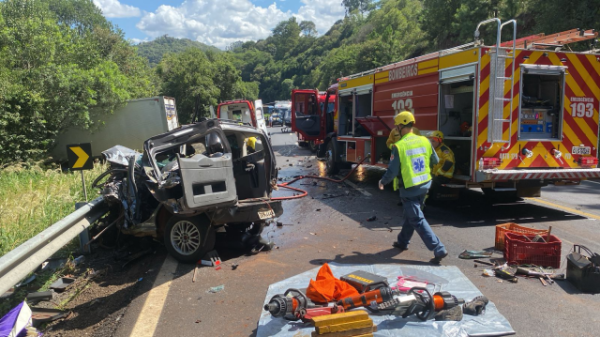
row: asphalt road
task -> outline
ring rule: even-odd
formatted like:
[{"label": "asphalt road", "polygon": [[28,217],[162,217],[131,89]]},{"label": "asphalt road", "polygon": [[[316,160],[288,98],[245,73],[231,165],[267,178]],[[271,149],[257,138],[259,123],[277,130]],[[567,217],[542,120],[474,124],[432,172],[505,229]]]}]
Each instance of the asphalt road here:
[{"label": "asphalt road", "polygon": [[[398,197],[390,188],[380,192],[375,184],[384,172],[380,168],[359,168],[350,185],[308,179],[293,184],[308,191],[309,197],[285,202],[281,229],[272,224],[264,233],[278,246],[272,252],[249,255],[245,252],[222,250],[218,251],[224,262],[222,270],[205,267],[198,270],[196,282],[192,283],[193,265],[178,264],[161,253],[154,258],[153,277],[147,276],[146,282],[120,319],[115,335],[120,337],[137,336],[254,336],[267,290],[270,284],[319,266],[324,262],[333,261],[340,263],[387,263],[403,265],[427,264],[432,255],[418,237],[414,237],[409,250],[401,253],[391,246],[398,233],[401,214]],[[597,314],[600,297],[579,293],[567,280],[545,288],[537,279],[521,279],[515,284],[481,276],[482,266],[475,268],[472,261],[462,260],[457,257],[464,249],[486,249],[494,246],[495,226],[500,223],[515,222],[533,228],[545,229],[552,225],[552,233],[561,238],[563,243],[562,273],[566,265],[564,257],[575,242],[600,252],[600,182],[585,182],[579,186],[547,187],[540,200],[525,200],[509,204],[492,204],[477,191],[469,191],[458,201],[439,206],[426,206],[425,213],[434,230],[447,247],[450,255],[442,264],[457,266],[493,302],[512,325],[518,336],[597,336],[600,320]],[[272,128],[272,133],[281,179],[285,180],[300,174],[324,174],[324,164],[313,157],[308,149],[297,148],[295,135],[281,133],[279,128]],[[209,288],[224,284],[224,291],[208,293]],[[280,190],[275,195],[291,195],[290,191]],[[371,222],[365,220],[374,215],[378,218]],[[234,263],[240,266],[233,270]]]}]

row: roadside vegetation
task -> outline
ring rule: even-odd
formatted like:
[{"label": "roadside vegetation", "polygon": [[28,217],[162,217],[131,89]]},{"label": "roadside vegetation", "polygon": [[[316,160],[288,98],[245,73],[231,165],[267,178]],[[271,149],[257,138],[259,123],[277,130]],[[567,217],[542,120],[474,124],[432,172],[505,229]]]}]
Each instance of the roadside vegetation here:
[{"label": "roadside vegetation", "polygon": [[[59,168],[51,169],[44,169],[37,165],[31,166],[14,165],[0,171],[0,257],[67,215],[73,212],[76,202],[84,201],[80,172],[64,173]],[[92,170],[84,172],[89,200],[98,197],[97,191],[91,190],[91,184],[98,175],[106,169],[103,165],[98,165]]]}]

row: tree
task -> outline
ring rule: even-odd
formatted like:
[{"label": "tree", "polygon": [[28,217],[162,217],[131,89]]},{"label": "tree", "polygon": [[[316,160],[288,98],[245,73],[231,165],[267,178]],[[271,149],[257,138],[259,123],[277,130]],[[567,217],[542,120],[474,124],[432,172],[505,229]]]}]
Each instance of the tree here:
[{"label": "tree", "polygon": [[166,54],[156,68],[156,72],[162,80],[162,94],[175,98],[178,108],[179,120],[183,123],[190,123],[196,104],[198,100],[201,115],[206,115],[209,110],[209,106],[217,104],[220,93],[220,89],[216,87],[212,79],[214,75],[214,70],[208,58],[200,49],[190,48],[179,54]]},{"label": "tree", "polygon": [[356,10],[357,10],[361,13],[363,13],[373,8],[372,0],[342,0],[341,6],[345,7],[346,12],[346,16],[347,16],[352,12]]},{"label": "tree", "polygon": [[121,32],[114,28],[100,13],[90,0],[74,0],[70,2],[57,0],[8,0],[0,2],[0,164],[15,161],[24,161],[44,158],[57,135],[72,126],[92,128],[102,124],[105,115],[124,103],[127,99],[156,94],[156,77],[150,72],[147,62],[136,54],[134,49],[124,40]]},{"label": "tree", "polygon": [[300,29],[304,35],[305,36],[316,36],[318,32],[317,33],[316,25],[311,21],[302,21],[299,25]]}]

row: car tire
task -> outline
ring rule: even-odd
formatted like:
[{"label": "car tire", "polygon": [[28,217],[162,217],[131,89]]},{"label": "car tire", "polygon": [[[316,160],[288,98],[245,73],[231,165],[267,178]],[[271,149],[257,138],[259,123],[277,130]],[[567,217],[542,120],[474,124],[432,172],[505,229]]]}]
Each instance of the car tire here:
[{"label": "car tire", "polygon": [[339,172],[339,164],[337,160],[338,152],[337,154],[336,142],[333,138],[328,142],[327,147],[327,149],[325,154],[326,162],[326,171],[328,175],[333,175]]},{"label": "car tire", "polygon": [[170,218],[165,227],[164,236],[164,243],[168,252],[179,261],[184,262],[197,262],[209,251],[214,249],[216,239],[215,230],[211,228],[209,219],[204,215],[192,217],[186,217],[174,216]]}]

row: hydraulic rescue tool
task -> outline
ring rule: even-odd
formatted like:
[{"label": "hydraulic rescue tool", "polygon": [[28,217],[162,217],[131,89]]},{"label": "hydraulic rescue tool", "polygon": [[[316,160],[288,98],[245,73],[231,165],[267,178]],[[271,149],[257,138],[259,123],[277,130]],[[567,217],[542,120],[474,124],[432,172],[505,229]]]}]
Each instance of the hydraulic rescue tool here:
[{"label": "hydraulic rescue tool", "polygon": [[392,310],[394,315],[398,315],[404,318],[410,315],[416,315],[419,319],[424,320],[432,319],[436,312],[453,308],[465,302],[463,299],[459,299],[447,292],[438,292],[432,295],[427,288],[413,287],[407,294],[403,295],[397,290],[394,290],[388,287],[382,287],[353,297],[350,297],[340,300],[337,304],[345,309],[350,309],[360,307],[364,307],[372,311]]},{"label": "hydraulic rescue tool", "polygon": [[293,321],[300,320],[307,322],[313,318],[319,316],[345,312],[344,308],[336,305],[331,307],[327,306],[318,306],[311,302],[306,296],[306,295],[297,289],[290,288],[283,294],[278,294],[272,297],[268,304],[264,305],[264,310],[270,312],[273,317],[281,317],[285,319]]}]

